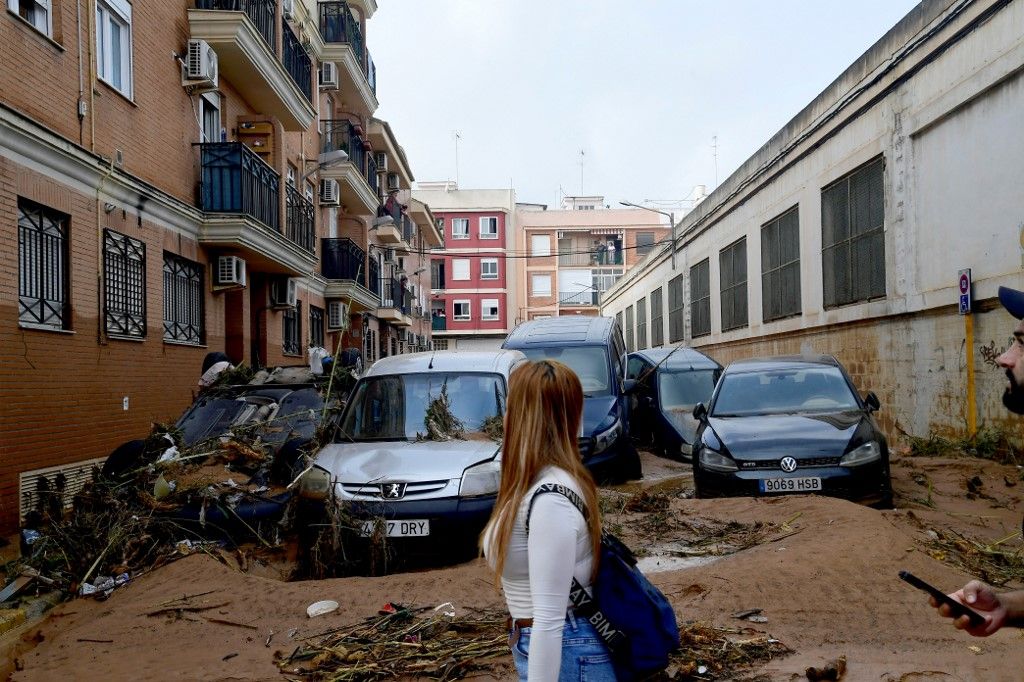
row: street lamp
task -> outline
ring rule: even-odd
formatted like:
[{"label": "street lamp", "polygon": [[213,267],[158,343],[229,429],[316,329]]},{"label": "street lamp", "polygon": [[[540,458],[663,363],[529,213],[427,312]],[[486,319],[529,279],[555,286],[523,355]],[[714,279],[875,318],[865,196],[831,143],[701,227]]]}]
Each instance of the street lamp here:
[{"label": "street lamp", "polygon": [[671,269],[674,271],[676,267],[676,226],[674,218],[674,212],[666,212],[629,202],[625,201],[619,201],[621,205],[632,207],[660,214],[669,217],[670,221],[671,247]]}]

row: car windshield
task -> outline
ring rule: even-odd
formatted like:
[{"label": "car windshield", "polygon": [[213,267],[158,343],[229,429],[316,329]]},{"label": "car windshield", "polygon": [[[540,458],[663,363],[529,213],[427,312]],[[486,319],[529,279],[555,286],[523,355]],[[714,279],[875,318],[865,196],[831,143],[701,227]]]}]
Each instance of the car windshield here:
[{"label": "car windshield", "polygon": [[532,347],[520,349],[531,361],[548,359],[562,362],[575,372],[581,383],[583,391],[586,397],[604,396],[611,394],[607,355],[604,347],[596,346],[576,346],[574,347]]},{"label": "car windshield", "polygon": [[663,410],[691,409],[698,403],[702,402],[707,403],[711,396],[720,371],[716,369],[676,371],[667,371],[662,373],[659,378],[659,399]]},{"label": "car windshield", "polygon": [[815,366],[806,368],[771,370],[725,374],[710,416],[718,417],[814,412],[832,412],[859,408],[858,402],[840,370],[834,367]]},{"label": "car windshield", "polygon": [[412,440],[427,433],[425,421],[429,404],[445,390],[452,415],[461,421],[466,432],[480,432],[486,419],[504,413],[505,399],[504,381],[501,375],[478,373],[433,373],[392,375],[368,377],[359,383],[344,417],[339,438],[343,440]]},{"label": "car windshield", "polygon": [[232,396],[208,396],[200,398],[178,421],[177,426],[182,431],[182,440],[185,445],[192,446],[209,439],[221,437],[233,430],[244,428],[256,428],[262,440],[276,446],[293,437],[311,438],[324,403],[316,388],[306,388],[293,391],[286,389],[261,389]]}]

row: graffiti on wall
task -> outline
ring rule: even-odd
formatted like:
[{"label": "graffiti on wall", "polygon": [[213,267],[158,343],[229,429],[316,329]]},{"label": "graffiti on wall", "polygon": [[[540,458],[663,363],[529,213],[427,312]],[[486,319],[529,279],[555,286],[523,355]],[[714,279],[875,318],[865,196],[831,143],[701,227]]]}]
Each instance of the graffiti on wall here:
[{"label": "graffiti on wall", "polygon": [[[993,369],[998,370],[999,366],[997,360],[1000,354],[1004,351],[996,346],[996,342],[993,340],[987,345],[983,345],[979,347],[979,352],[985,364]],[[1008,340],[1007,347],[1015,341],[1011,336]]]}]

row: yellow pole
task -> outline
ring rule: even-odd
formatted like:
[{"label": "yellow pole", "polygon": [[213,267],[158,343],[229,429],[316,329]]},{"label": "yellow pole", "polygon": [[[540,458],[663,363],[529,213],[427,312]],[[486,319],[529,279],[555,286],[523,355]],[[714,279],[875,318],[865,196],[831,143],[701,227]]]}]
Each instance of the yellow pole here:
[{"label": "yellow pole", "polygon": [[977,432],[976,417],[975,376],[974,355],[974,342],[973,315],[970,311],[964,315],[965,321],[966,361],[967,373],[967,419],[968,435],[973,438]]}]

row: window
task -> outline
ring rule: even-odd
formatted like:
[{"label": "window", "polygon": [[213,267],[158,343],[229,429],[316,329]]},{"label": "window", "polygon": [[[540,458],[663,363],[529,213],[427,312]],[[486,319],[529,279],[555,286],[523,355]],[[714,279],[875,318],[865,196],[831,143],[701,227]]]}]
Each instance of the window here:
[{"label": "window", "polygon": [[301,340],[301,312],[302,302],[298,301],[295,307],[284,311],[282,316],[283,326],[283,331],[282,335],[283,343],[282,350],[284,355],[301,355],[302,351]]},{"label": "window", "polygon": [[655,241],[655,232],[636,232],[636,253],[639,259],[645,256],[653,249]]},{"label": "window", "polygon": [[531,255],[536,256],[551,256],[551,242],[550,235],[531,235]]},{"label": "window", "polygon": [[144,339],[146,333],[146,273],[145,244],[141,241],[110,230],[105,230],[103,247],[104,267],[105,317],[106,331],[110,334]]},{"label": "window", "polygon": [[795,207],[763,226],[761,232],[762,308],[763,321],[768,321],[798,315],[801,310],[799,231],[798,209]]},{"label": "window", "polygon": [[[683,340],[685,335],[684,308],[684,275],[680,274],[671,280],[668,285],[669,332],[669,341],[674,343]],[[691,269],[691,283],[693,275],[693,269]]]},{"label": "window", "polygon": [[885,296],[884,205],[883,158],[877,159],[822,190],[822,242],[824,305],[828,308]]},{"label": "window", "polygon": [[709,335],[711,331],[710,308],[710,266],[709,259],[705,259],[690,268],[690,308],[691,336],[695,338],[700,336]]},{"label": "window", "polygon": [[722,327],[723,331],[748,326],[746,243],[746,238],[742,238],[720,252],[720,282]]},{"label": "window", "polygon": [[215,93],[204,93],[200,98],[200,114],[202,142],[216,142],[220,141],[221,120],[220,117],[220,95]]},{"label": "window", "polygon": [[309,305],[310,345],[317,347],[324,347],[325,340],[324,333],[324,310],[318,306]]},{"label": "window", "polygon": [[454,281],[464,281],[470,279],[470,259],[452,259],[452,275],[451,279]]},{"label": "window", "polygon": [[651,293],[650,298],[651,334],[651,347],[660,347],[664,342],[663,311],[662,289],[660,287]]},{"label": "window", "polygon": [[499,303],[498,299],[483,299],[481,302],[481,320],[499,320]]},{"label": "window", "polygon": [[471,314],[470,301],[466,300],[459,300],[454,301],[453,316],[454,320],[459,321],[466,321],[471,320]]},{"label": "window", "polygon": [[38,325],[55,329],[70,329],[70,313],[68,302],[69,261],[68,256],[68,216],[30,201],[19,198],[18,203],[19,306],[19,322],[23,324]]},{"label": "window", "polygon": [[97,0],[96,20],[97,34],[97,65],[99,77],[127,97],[132,97],[131,34],[131,5],[125,0]]},{"label": "window", "polygon": [[431,260],[431,289],[445,289],[445,264],[443,260],[437,259]]},{"label": "window", "polygon": [[51,0],[7,0],[8,9],[19,16],[45,35],[53,37]]},{"label": "window", "polygon": [[634,310],[632,305],[626,308],[625,315],[625,330],[624,330],[626,349],[627,353],[635,351],[634,336]]},{"label": "window", "polygon": [[204,292],[203,269],[199,264],[176,255],[165,252],[163,258],[163,308],[164,340],[198,345],[204,342],[204,315],[203,302]]},{"label": "window", "polygon": [[647,348],[647,331],[646,308],[646,298],[640,298],[636,304],[636,320],[637,324],[636,337],[637,350],[641,350]]},{"label": "window", "polygon": [[495,280],[499,278],[498,263],[498,259],[481,259],[480,264],[481,273],[479,278],[489,280]]},{"label": "window", "polygon": [[367,367],[377,359],[377,345],[376,338],[377,332],[364,326],[364,354]]},{"label": "window", "polygon": [[531,277],[531,295],[535,297],[546,296],[551,296],[551,274],[533,274]]},{"label": "window", "polygon": [[452,239],[469,239],[469,220],[465,218],[452,218]]},{"label": "window", "polygon": [[622,311],[621,311],[616,314],[616,322],[620,330],[621,328],[622,330],[623,320],[623,315]]},{"label": "window", "polygon": [[481,217],[479,220],[479,233],[481,239],[498,239],[498,217]]}]

